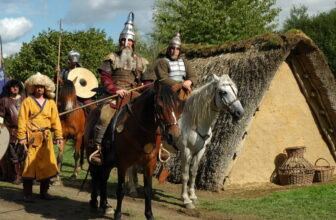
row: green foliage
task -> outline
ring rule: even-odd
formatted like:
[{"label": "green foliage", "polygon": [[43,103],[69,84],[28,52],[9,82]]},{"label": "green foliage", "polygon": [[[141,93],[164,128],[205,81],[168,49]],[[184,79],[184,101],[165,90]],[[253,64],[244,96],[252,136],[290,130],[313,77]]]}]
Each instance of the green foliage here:
[{"label": "green foliage", "polygon": [[284,219],[288,220],[293,219],[293,220],[318,219],[322,219],[327,220],[336,219],[336,213],[334,210],[336,203],[335,197],[336,191],[336,185],[326,185],[324,186],[317,186],[304,188],[285,192],[275,193],[267,197],[251,199],[232,199],[209,201],[203,201],[201,204],[202,208],[213,211],[218,211],[233,214],[244,214],[258,216],[267,219]]},{"label": "green foliage", "polygon": [[[22,80],[23,81],[36,72],[40,72],[49,76],[52,77],[54,76],[58,60],[58,49],[60,32],[49,29],[48,31],[42,31],[28,43],[24,43],[19,53],[10,57],[5,60],[7,74],[13,78]],[[73,47],[81,53],[81,62],[84,67],[95,73],[97,68],[100,64],[104,56],[116,49],[111,38],[106,39],[106,33],[102,30],[91,28],[86,31],[62,32],[61,37],[61,53],[60,64],[61,68],[67,66],[67,54]]]},{"label": "green foliage", "polygon": [[290,16],[285,22],[284,26],[283,31],[286,31],[290,29],[300,29],[310,37],[318,46],[323,52],[326,57],[330,67],[336,77],[336,36],[336,7],[328,12],[319,14],[315,16],[308,16],[306,6],[293,7],[291,10]]},{"label": "green foliage", "polygon": [[272,23],[279,12],[279,9],[274,8],[275,0],[267,0],[263,1],[255,0],[225,0],[221,1],[213,0],[157,0],[154,7],[154,13],[153,17],[155,25],[153,36],[155,40],[167,44],[177,30],[181,33],[182,40],[187,43],[217,44],[229,41],[245,39],[249,37],[271,31],[276,27],[276,23]]}]

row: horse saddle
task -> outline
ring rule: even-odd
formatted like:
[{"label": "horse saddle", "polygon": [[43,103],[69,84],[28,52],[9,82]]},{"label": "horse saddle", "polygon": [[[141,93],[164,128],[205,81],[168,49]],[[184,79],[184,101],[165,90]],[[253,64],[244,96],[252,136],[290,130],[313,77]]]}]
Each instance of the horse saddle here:
[{"label": "horse saddle", "polygon": [[[122,109],[119,112],[121,113],[116,115],[116,118],[117,116],[115,130],[119,133],[121,133],[122,132],[124,128],[124,124],[126,121],[129,115],[130,114],[126,114],[125,110],[127,109],[124,108],[129,108],[126,110],[132,111],[131,110],[131,105],[129,102],[140,95],[140,93],[136,92],[131,92],[131,94],[123,98],[119,97],[117,103],[118,109]],[[127,105],[126,107],[124,106]]]}]

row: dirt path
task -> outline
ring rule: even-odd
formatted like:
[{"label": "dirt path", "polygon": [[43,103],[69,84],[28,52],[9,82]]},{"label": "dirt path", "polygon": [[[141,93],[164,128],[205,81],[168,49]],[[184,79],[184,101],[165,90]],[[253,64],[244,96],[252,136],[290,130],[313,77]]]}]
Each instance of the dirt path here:
[{"label": "dirt path", "polygon": [[[113,219],[113,216],[105,216],[101,213],[90,210],[88,203],[91,195],[87,192],[81,192],[78,196],[78,188],[70,187],[62,185],[58,186],[52,186],[49,193],[56,198],[51,201],[46,201],[38,199],[39,186],[33,186],[35,203],[24,203],[22,199],[22,185],[17,186],[10,183],[0,182],[0,219],[3,220],[34,220],[43,219],[72,220],[79,219],[83,220],[88,219]],[[212,219],[216,220],[231,219],[252,219],[244,216],[235,216],[225,215],[221,213],[208,212],[200,209],[191,210],[187,210],[182,207],[179,199],[180,185],[166,183],[162,185],[154,185],[155,191],[153,201],[153,211],[156,219],[163,220],[193,220],[197,219],[208,220]],[[145,219],[144,212],[144,201],[139,195],[139,198],[133,198],[126,196],[123,205],[123,220],[136,220]],[[205,192],[199,191],[200,198],[209,199],[224,196],[219,193]],[[109,195],[109,203],[115,208],[116,201],[113,195]]]},{"label": "dirt path", "polygon": [[[24,203],[22,200],[22,185],[17,186],[10,183],[0,182],[0,220],[36,220],[41,219],[74,220],[79,219],[83,220],[94,219],[98,220],[103,219],[113,219],[113,216],[105,216],[101,213],[90,210],[88,203],[91,195],[87,192],[81,192],[78,196],[78,187],[64,186],[64,185],[50,187],[50,194],[56,198],[51,201],[43,201],[38,198],[39,186],[34,186],[34,195],[36,199],[35,203],[31,204]],[[181,185],[166,183],[162,185],[158,185],[156,180],[154,180],[154,186],[153,211],[157,220],[193,220],[197,219],[208,220],[223,220],[232,219],[236,220],[259,219],[251,216],[230,215],[223,213],[217,213],[199,209],[191,210],[187,210],[183,208],[179,199],[180,189]],[[199,198],[208,200],[230,198],[250,198],[264,196],[276,191],[282,191],[298,187],[283,187],[271,184],[260,187],[246,187],[238,189],[232,189],[217,193],[206,191],[196,191]],[[123,220],[136,220],[145,219],[144,212],[144,201],[140,195],[137,199],[126,196],[123,205]],[[110,194],[109,199],[110,204],[115,208],[116,202],[114,194],[115,190],[115,184],[111,184],[109,187]],[[70,180],[66,185],[72,185]]]}]

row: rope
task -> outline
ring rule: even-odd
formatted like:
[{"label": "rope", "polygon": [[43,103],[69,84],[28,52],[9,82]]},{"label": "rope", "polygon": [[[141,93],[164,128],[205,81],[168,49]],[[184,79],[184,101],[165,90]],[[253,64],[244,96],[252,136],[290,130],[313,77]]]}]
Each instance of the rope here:
[{"label": "rope", "polygon": [[[162,142],[160,147],[159,154],[159,160],[161,163],[165,163],[169,161],[171,157],[170,152],[162,146]],[[168,158],[166,160],[162,160],[161,157],[162,151],[164,151],[168,154]]]}]

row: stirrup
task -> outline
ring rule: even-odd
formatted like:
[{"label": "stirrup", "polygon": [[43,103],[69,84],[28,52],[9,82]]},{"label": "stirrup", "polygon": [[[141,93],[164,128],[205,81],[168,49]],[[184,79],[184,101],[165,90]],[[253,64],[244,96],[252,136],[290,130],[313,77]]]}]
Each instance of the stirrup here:
[{"label": "stirrup", "polygon": [[170,157],[170,152],[162,146],[162,143],[161,146],[159,150],[159,153],[158,158],[160,162],[165,163],[169,161]]},{"label": "stirrup", "polygon": [[94,165],[99,166],[103,165],[102,164],[102,158],[101,147],[102,146],[98,145],[96,146],[97,150],[95,151],[91,154],[90,154],[89,158],[89,162]]}]

